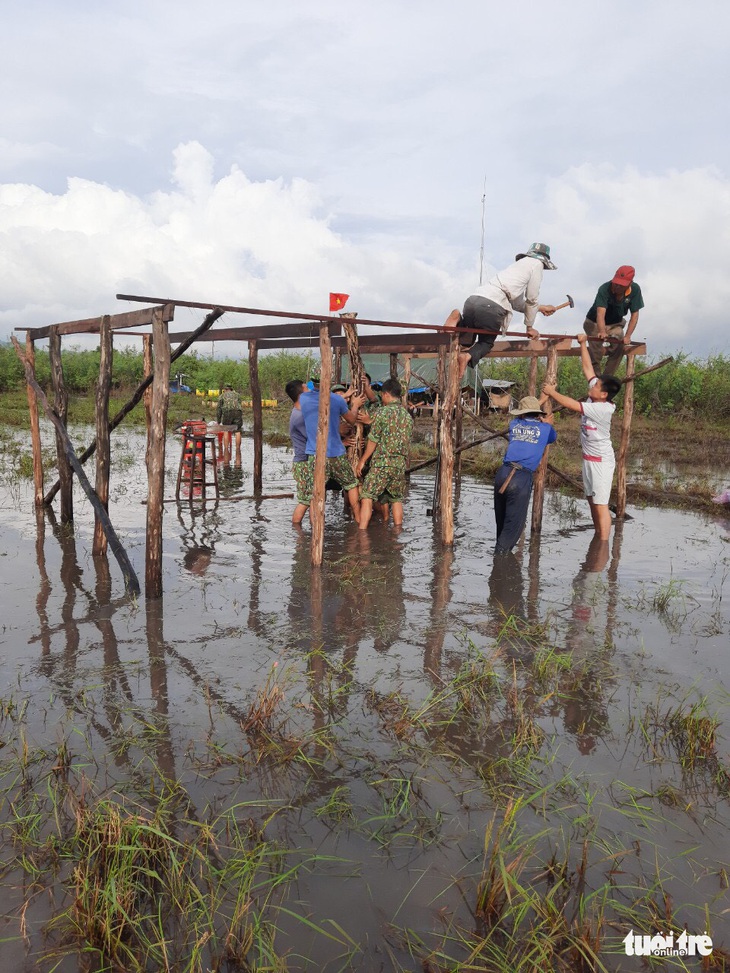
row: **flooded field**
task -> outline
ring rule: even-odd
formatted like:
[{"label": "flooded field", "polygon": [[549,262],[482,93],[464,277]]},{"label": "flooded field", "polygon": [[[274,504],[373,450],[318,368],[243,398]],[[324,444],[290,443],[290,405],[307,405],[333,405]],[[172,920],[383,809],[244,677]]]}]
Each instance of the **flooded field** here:
[{"label": "flooded field", "polygon": [[[491,485],[464,477],[458,491],[454,549],[443,549],[429,517],[434,481],[426,472],[414,476],[402,531],[374,522],[361,534],[334,494],[328,501],[324,567],[310,568],[309,530],[291,527],[292,500],[235,500],[252,492],[250,441],[245,439],[242,464],[221,469],[224,499],[216,505],[166,505],[164,599],[153,603],[127,601],[117,563],[91,558],[93,516],[79,492],[73,532],[34,516],[30,483],[14,476],[7,449],[2,489],[0,579],[5,609],[0,644],[0,823],[3,845],[0,887],[0,953],[8,970],[89,970],[494,971],[726,969],[730,960],[730,521],[677,511],[634,508],[606,545],[594,542],[585,501],[549,493],[542,539],[495,561]],[[115,442],[110,515],[140,577],[144,578],[144,438],[127,432]],[[673,933],[674,946],[684,930],[709,936],[681,955],[640,959],[642,944],[624,938]],[[276,493],[292,490],[287,449],[266,447],[263,490]],[[170,437],[167,496],[173,497],[179,445]]]}]

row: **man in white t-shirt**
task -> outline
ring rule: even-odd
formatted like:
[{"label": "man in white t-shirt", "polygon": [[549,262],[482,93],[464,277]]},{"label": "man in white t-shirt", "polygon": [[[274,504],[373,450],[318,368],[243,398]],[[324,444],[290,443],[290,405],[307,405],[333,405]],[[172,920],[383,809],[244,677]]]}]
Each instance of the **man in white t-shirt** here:
[{"label": "man in white t-shirt", "polygon": [[445,323],[444,327],[475,328],[484,333],[474,335],[460,334],[460,343],[472,346],[460,354],[460,378],[468,367],[475,368],[480,360],[489,354],[498,335],[507,331],[514,311],[523,313],[527,336],[534,339],[540,336],[534,325],[537,312],[549,317],[556,309],[551,305],[539,305],[538,299],[544,271],[557,269],[550,259],[550,247],[542,243],[533,243],[527,251],[516,255],[515,262],[497,274],[484,285],[477,288],[467,299],[461,312],[454,308]]},{"label": "man in white t-shirt", "polygon": [[544,385],[544,390],[558,405],[581,414],[581,442],[583,465],[583,484],[590,508],[596,535],[606,541],[610,536],[611,519],[609,501],[615,465],[615,457],[610,435],[611,421],[616,407],[613,399],[621,387],[621,382],[612,375],[595,375],[588,350],[586,334],[582,333],[575,337],[580,345],[582,369],[588,382],[588,398],[581,402],[558,393],[554,385]]}]

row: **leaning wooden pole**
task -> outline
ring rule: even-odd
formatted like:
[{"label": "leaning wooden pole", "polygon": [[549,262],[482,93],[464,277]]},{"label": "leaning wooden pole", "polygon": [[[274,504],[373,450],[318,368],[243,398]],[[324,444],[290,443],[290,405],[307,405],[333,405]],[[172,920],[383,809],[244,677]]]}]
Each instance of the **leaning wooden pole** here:
[{"label": "leaning wooden pole", "polygon": [[[100,352],[99,375],[96,391],[96,442],[97,440],[95,490],[104,509],[108,512],[109,487],[111,459],[110,455],[109,406],[109,398],[111,387],[113,353],[112,334],[109,315],[104,315],[100,323]],[[101,519],[96,515],[92,551],[92,555],[105,555],[107,551],[107,540]]]},{"label": "leaning wooden pole", "polygon": [[147,456],[148,494],[146,525],[145,591],[147,600],[162,597],[162,558],[163,538],[162,534],[165,468],[166,424],[169,401],[169,378],[171,357],[167,322],[165,322],[161,310],[155,310],[152,324],[153,332],[154,365],[151,425],[149,436]]},{"label": "leaning wooden pole", "polygon": [[[192,344],[201,337],[224,312],[221,308],[217,308],[208,314],[202,324],[183,342],[177,348],[170,358],[170,364],[183,355]],[[145,391],[153,383],[153,376],[151,375],[144,379],[128,402],[124,405],[110,422],[110,432],[114,430],[142,399]],[[78,457],[80,463],[85,463],[96,450],[96,439]],[[43,500],[46,505],[50,504],[60,488],[60,479],[50,489]]]},{"label": "leaning wooden pole", "polygon": [[[543,515],[546,474],[548,466],[549,446],[545,451],[533,478],[532,517],[531,522],[531,529],[534,534],[541,534]],[[545,384],[553,385],[557,383],[557,347],[553,341],[548,346]],[[552,401],[548,398],[545,404],[545,410],[548,415],[552,413]]]},{"label": "leaning wooden pole", "polygon": [[635,354],[629,352],[627,356],[626,373],[624,381],[624,390],[623,411],[620,446],[617,461],[617,484],[616,517],[620,520],[625,519],[627,488],[627,461],[634,401]]},{"label": "leaning wooden pole", "polygon": [[310,519],[312,527],[311,560],[313,566],[318,567],[322,565],[325,515],[326,458],[330,411],[330,392],[332,373],[331,341],[327,324],[323,322],[320,326],[320,354],[321,358],[319,403],[316,448],[314,464],[314,480],[312,497],[310,507]]},{"label": "leaning wooden pole", "polygon": [[135,595],[140,594],[140,585],[130,561],[118,538],[109,518],[87,478],[79,459],[74,451],[64,425],[48,401],[42,389],[35,379],[16,338],[11,336],[17,355],[23,363],[27,382],[32,386],[45,413],[63,441],[67,459],[76,474],[80,484],[95,511],[102,520],[111,549],[120,566],[128,593]]},{"label": "leaning wooden pole", "polygon": [[[36,508],[42,507],[44,490],[43,477],[42,449],[41,445],[38,403],[35,392],[31,384],[27,382],[27,393],[29,412],[32,451],[34,488],[34,501]],[[31,375],[35,380],[35,346],[30,334],[26,331],[26,347],[25,354]]]},{"label": "leaning wooden pole", "polygon": [[[65,385],[61,357],[61,336],[54,328],[49,335],[49,354],[52,386],[54,391],[54,409],[64,430],[66,429],[68,408],[68,395]],[[66,454],[64,437],[56,426],[57,461],[59,474],[59,486],[61,495],[60,514],[60,520],[62,524],[73,522],[73,482],[72,469]]]},{"label": "leaning wooden pole", "polygon": [[258,367],[258,344],[256,340],[250,340],[248,344],[249,352],[249,375],[252,404],[253,424],[253,444],[254,448],[253,465],[253,491],[255,495],[262,492],[263,433],[262,401]]},{"label": "leaning wooden pole", "polygon": [[453,496],[454,456],[454,423],[456,404],[460,386],[459,369],[459,345],[458,336],[453,336],[450,343],[447,367],[445,371],[446,377],[445,388],[440,415],[439,433],[441,460],[439,467],[439,482],[438,486],[440,531],[442,543],[449,545],[453,544],[454,534]]}]

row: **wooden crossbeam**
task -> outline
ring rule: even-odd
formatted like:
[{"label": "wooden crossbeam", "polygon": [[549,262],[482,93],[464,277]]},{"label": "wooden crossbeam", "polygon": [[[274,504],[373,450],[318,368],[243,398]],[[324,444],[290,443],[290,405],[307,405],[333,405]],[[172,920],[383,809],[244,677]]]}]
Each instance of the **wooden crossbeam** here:
[{"label": "wooden crossbeam", "polygon": [[[307,323],[294,322],[287,324],[262,326],[253,328],[222,328],[209,331],[205,338],[206,341],[221,341],[254,340],[261,341],[261,348],[265,339],[305,339],[319,345],[319,331],[320,325],[318,321]],[[188,339],[194,332],[177,332],[169,334],[170,344],[177,344]],[[331,336],[337,336],[342,334],[342,323],[338,320],[330,323],[328,330]]]},{"label": "wooden crossbeam", "polygon": [[[15,331],[26,331],[32,340],[37,340],[48,337],[52,332],[62,335],[71,334],[96,334],[100,333],[103,315],[97,317],[53,324],[38,328],[28,328],[16,327]],[[154,312],[157,308],[152,307],[135,311],[131,311],[109,316],[111,330],[116,330],[151,325]],[[163,305],[163,319],[168,322],[174,319],[174,304]]]}]

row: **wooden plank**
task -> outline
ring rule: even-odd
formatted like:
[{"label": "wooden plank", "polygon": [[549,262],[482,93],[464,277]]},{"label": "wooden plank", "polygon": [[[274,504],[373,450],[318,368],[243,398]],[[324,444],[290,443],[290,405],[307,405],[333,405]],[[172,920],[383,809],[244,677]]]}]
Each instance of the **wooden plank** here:
[{"label": "wooden plank", "polygon": [[[135,311],[131,311],[109,316],[99,316],[92,318],[54,324],[38,328],[24,329],[19,327],[14,330],[26,330],[33,340],[37,340],[48,337],[54,330],[58,335],[75,334],[95,334],[100,332],[102,317],[109,317],[111,330],[145,326],[152,323],[153,314],[156,309],[151,307]],[[163,311],[166,322],[174,319],[174,305],[166,305]]]},{"label": "wooden plank", "polygon": [[332,383],[332,360],[330,340],[327,324],[323,323],[320,328],[320,352],[321,358],[319,407],[314,472],[314,480],[313,493],[310,506],[310,519],[312,531],[311,550],[311,562],[314,567],[320,567],[323,559],[323,545],[325,521],[325,503],[326,457],[329,426],[330,406],[328,391]]},{"label": "wooden plank", "polygon": [[[102,320],[100,335],[100,351],[99,378],[97,383],[95,416],[97,449],[96,454],[96,471],[95,490],[103,509],[108,512],[110,468],[110,435],[108,418],[109,412],[109,397],[111,388],[113,355],[112,334],[109,317],[105,316]],[[107,539],[101,518],[96,514],[92,550],[92,555],[107,555]]]},{"label": "wooden plank", "polygon": [[[43,506],[44,483],[38,405],[37,397],[32,385],[28,381],[27,386],[27,396],[28,402],[33,462],[34,500],[36,509]],[[35,349],[33,339],[26,333],[26,360],[30,369],[31,376],[35,379]]]},{"label": "wooden plank", "polygon": [[[140,591],[139,582],[127,555],[119,540],[108,516],[101,506],[97,497],[88,480],[70,441],[64,426],[55,411],[51,407],[43,391],[36,381],[14,335],[10,337],[17,353],[23,363],[27,381],[31,384],[47,416],[54,426],[58,435],[62,438],[68,460],[77,476],[80,484],[95,510],[103,520],[111,549],[120,566],[128,593],[136,596]],[[52,516],[51,510],[48,516]]]},{"label": "wooden plank", "polygon": [[165,467],[166,423],[169,400],[170,347],[168,339],[167,323],[161,313],[156,313],[153,322],[153,338],[154,360],[152,412],[147,454],[148,494],[146,525],[145,592],[147,600],[162,597],[162,531]]}]

